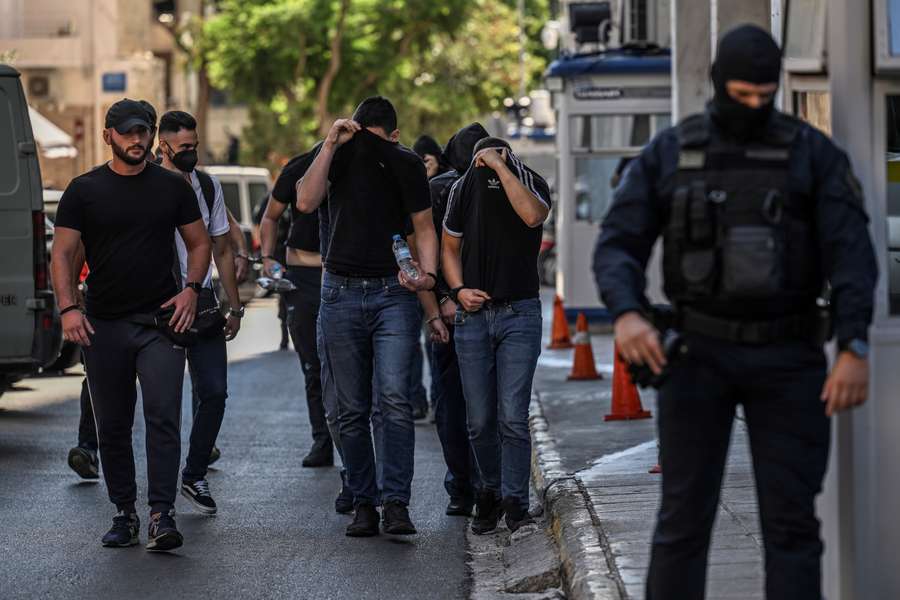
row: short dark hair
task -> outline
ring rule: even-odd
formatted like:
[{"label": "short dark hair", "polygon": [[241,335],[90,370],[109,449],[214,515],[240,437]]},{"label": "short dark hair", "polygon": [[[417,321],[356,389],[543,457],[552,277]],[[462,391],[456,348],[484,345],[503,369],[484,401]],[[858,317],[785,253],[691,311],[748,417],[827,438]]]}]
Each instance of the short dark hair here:
[{"label": "short dark hair", "polygon": [[197,129],[197,123],[195,118],[190,114],[183,111],[173,110],[165,113],[159,121],[159,134],[170,132],[177,133],[183,129],[193,131]]},{"label": "short dark hair", "polygon": [[385,133],[389,134],[397,129],[397,114],[395,108],[389,100],[381,96],[373,96],[362,101],[355,110],[352,118],[363,127],[379,127],[383,129]]},{"label": "short dark hair", "polygon": [[486,148],[504,148],[511,149],[509,143],[501,138],[497,137],[485,137],[477,142],[473,150],[473,155]]}]

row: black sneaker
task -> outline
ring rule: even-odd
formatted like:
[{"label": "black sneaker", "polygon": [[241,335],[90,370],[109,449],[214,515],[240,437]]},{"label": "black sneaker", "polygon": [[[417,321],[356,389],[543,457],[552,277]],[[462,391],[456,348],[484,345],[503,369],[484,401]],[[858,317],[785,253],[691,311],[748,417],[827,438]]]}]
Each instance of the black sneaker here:
[{"label": "black sneaker", "polygon": [[329,441],[327,445],[314,445],[310,451],[302,461],[302,467],[309,468],[329,467],[334,465],[333,450],[333,444]]},{"label": "black sneaker", "polygon": [[217,506],[209,491],[209,484],[204,478],[193,482],[184,480],[183,479],[181,487],[181,495],[187,499],[199,512],[208,515],[215,515],[217,511]]},{"label": "black sneaker", "polygon": [[379,515],[375,507],[370,504],[360,504],[356,509],[353,522],[346,528],[346,535],[350,537],[370,537],[378,535],[379,531]]},{"label": "black sneaker", "polygon": [[524,526],[536,524],[534,520],[527,509],[523,509],[515,498],[505,498],[502,503],[505,514],[505,521],[508,528],[513,533]]},{"label": "black sneaker", "polygon": [[384,504],[382,518],[382,528],[385,533],[395,535],[411,535],[418,534],[410,518],[406,505],[398,501],[389,501]]},{"label": "black sneaker", "polygon": [[335,511],[340,514],[348,514],[353,512],[353,504],[354,496],[346,481],[346,475],[342,473],[342,487],[334,503]]},{"label": "black sneaker", "polygon": [[471,526],[472,532],[478,535],[482,535],[492,532],[496,529],[503,514],[503,506],[499,498],[490,490],[477,493],[476,506],[476,513]]},{"label": "black sneaker", "polygon": [[110,547],[127,547],[135,545],[139,543],[139,530],[140,524],[138,516],[133,513],[129,514],[123,511],[119,511],[113,519],[113,524],[111,529],[103,536],[102,541],[103,546]]},{"label": "black sneaker", "polygon": [[211,465],[220,459],[221,453],[218,447],[214,446],[211,451],[210,456],[208,462],[208,466]]},{"label": "black sneaker", "polygon": [[445,514],[449,516],[463,516],[467,517],[471,515],[474,503],[470,500],[465,498],[451,498],[451,499],[446,508]]},{"label": "black sneaker", "polygon": [[68,457],[68,466],[83,479],[93,480],[99,478],[99,464],[96,451],[80,446],[72,448],[69,452]]},{"label": "black sneaker", "polygon": [[145,549],[152,551],[171,551],[183,545],[183,537],[177,529],[174,518],[168,513],[161,513],[151,513],[148,531],[148,542]]}]

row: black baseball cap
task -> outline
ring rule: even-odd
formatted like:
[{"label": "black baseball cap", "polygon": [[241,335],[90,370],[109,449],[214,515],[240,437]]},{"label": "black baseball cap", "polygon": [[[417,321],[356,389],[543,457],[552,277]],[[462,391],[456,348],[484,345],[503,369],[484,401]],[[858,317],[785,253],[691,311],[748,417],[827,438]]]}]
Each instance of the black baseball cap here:
[{"label": "black baseball cap", "polygon": [[105,128],[115,128],[118,133],[124,134],[136,126],[141,126],[151,130],[154,128],[155,120],[155,114],[152,118],[147,108],[148,103],[125,98],[112,105],[107,112],[105,120]]}]

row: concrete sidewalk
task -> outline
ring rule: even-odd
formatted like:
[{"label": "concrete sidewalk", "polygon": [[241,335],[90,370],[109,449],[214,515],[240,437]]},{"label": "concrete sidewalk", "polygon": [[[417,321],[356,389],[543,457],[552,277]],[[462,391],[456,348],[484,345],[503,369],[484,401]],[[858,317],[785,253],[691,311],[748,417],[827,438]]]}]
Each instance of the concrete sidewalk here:
[{"label": "concrete sidewalk", "polygon": [[[544,502],[560,552],[570,599],[643,599],[652,532],[658,507],[660,475],[649,474],[647,470],[658,462],[654,420],[604,422],[603,416],[609,412],[611,401],[612,339],[609,335],[593,335],[593,345],[598,370],[605,379],[591,382],[567,382],[573,351],[544,351],[538,368],[531,411],[535,488],[544,491]],[[741,420],[736,420],[710,556],[707,595],[711,599],[763,599],[763,569],[757,507],[745,427]],[[641,390],[644,408],[655,412],[655,392]]]}]

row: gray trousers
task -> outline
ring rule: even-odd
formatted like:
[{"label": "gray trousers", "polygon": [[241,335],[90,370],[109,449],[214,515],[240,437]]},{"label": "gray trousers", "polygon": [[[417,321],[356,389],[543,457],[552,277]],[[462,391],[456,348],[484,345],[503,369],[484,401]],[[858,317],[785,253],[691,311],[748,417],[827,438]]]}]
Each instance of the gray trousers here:
[{"label": "gray trousers", "polygon": [[145,423],[149,502],[152,512],[168,511],[173,508],[177,490],[181,450],[180,430],[182,389],[185,360],[185,350],[174,345],[155,329],[132,323],[124,319],[108,320],[88,317],[96,333],[91,336],[91,345],[84,348],[85,364],[91,400],[97,426],[100,456],[110,501],[120,510],[133,511],[136,500],[135,468],[132,441],[132,432],[136,402],[136,380],[140,382]]}]

